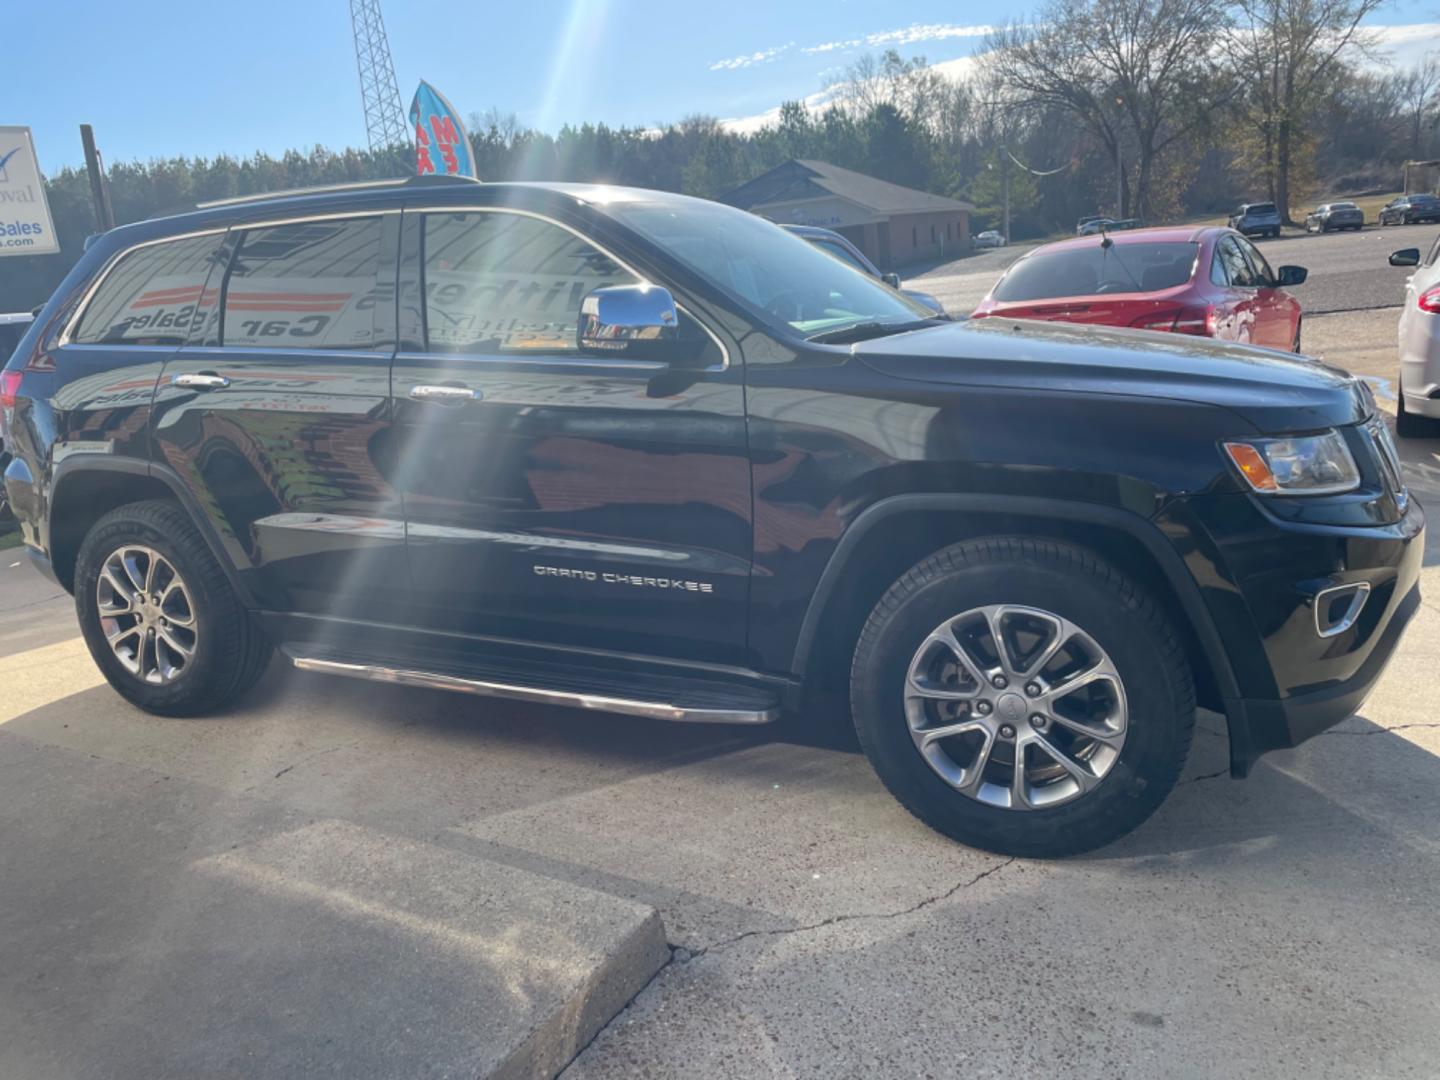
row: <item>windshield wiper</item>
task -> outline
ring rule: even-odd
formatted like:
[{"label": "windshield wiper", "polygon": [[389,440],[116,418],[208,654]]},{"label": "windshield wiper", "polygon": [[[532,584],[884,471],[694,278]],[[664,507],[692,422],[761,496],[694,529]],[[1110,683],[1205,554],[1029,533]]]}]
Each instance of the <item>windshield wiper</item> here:
[{"label": "windshield wiper", "polygon": [[832,344],[846,344],[937,325],[943,320],[936,318],[890,322],[868,321],[818,333],[807,337],[807,341],[815,343]]}]

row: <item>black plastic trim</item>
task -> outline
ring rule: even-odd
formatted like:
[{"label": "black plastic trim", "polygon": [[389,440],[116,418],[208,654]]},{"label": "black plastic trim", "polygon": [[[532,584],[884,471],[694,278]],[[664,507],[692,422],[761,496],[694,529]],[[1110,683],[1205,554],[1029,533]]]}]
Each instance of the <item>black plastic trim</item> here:
[{"label": "black plastic trim", "polygon": [[[121,455],[79,454],[64,459],[54,467],[50,503],[53,508],[66,478],[79,473],[111,472],[160,480],[172,491],[201,535],[245,607],[253,609],[255,605],[252,595],[242,582],[234,563],[194,495],[185,485],[180,476],[167,466],[139,458]],[[47,537],[53,536],[53,530],[47,520]]]}]

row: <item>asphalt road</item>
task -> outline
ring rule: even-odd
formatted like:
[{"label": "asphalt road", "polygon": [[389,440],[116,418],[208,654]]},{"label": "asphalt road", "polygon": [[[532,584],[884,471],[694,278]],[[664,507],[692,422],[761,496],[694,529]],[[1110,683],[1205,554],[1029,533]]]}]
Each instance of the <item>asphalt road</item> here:
[{"label": "asphalt road", "polygon": [[[1424,252],[1440,233],[1440,228],[1430,225],[1369,227],[1361,231],[1315,235],[1288,232],[1279,239],[1256,241],[1273,268],[1285,264],[1303,265],[1310,271],[1307,282],[1293,290],[1308,315],[1396,306],[1402,303],[1408,269],[1389,267],[1387,259],[1391,251],[1406,247],[1420,247]],[[968,313],[981,301],[997,278],[1016,258],[1036,245],[1027,244],[983,252],[929,269],[906,280],[916,288],[935,294],[953,313]]]},{"label": "asphalt road", "polygon": [[[262,834],[354,829],[385,848],[457,868],[442,880],[443,911],[460,911],[488,865],[523,871],[660,909],[674,959],[577,1058],[567,1077],[851,1077],[889,1075],[1128,1077],[1434,1077],[1439,1056],[1440,942],[1433,927],[1440,886],[1440,529],[1431,529],[1422,579],[1427,598],[1380,686],[1358,715],[1300,748],[1265,757],[1247,782],[1226,779],[1223,722],[1206,714],[1180,785],[1149,824],[1089,857],[1052,863],[1002,859],[955,845],[924,829],[891,800],[857,752],[785,742],[780,732],[670,726],[303,675],[276,663],[256,692],[228,716],[168,721],[129,709],[102,683],[75,636],[69,599],[0,551],[0,1076],[73,1077],[43,1052],[89,1054],[89,1075],[132,1077],[136,1048],[160,1038],[186,1052],[148,1075],[331,1075],[334,1043],[376,1044],[376,1025],[396,1023],[447,1044],[459,1024],[486,1024],[484,1000],[467,1004],[447,922],[380,919],[396,899],[313,890],[258,909],[254,890],[277,877],[213,878]],[[1308,347],[1379,381],[1394,367],[1393,310],[1316,316]],[[1404,442],[1405,473],[1421,502],[1440,508],[1440,442]],[[449,1074],[423,1059],[401,1069],[379,1044],[368,1075]],[[174,1016],[146,1012],[179,973],[193,992]],[[320,998],[324,1024],[264,1030],[255,1017],[312,1015]],[[123,916],[141,943],[117,944],[103,932]],[[1317,252],[1368,236],[1290,242]]]}]

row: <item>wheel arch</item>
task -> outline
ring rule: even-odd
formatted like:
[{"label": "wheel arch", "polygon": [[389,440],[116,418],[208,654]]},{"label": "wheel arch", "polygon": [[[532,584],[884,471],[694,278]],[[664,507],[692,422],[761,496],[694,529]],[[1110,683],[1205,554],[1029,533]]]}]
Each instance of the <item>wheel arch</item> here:
[{"label": "wheel arch", "polygon": [[54,469],[49,502],[47,540],[52,571],[61,585],[73,594],[76,560],[85,536],[103,515],[131,503],[160,499],[178,502],[207,544],[238,596],[248,608],[251,598],[240,579],[233,560],[179,476],[168,467],[142,459],[123,456],[80,455],[62,460]]},{"label": "wheel arch", "polygon": [[1196,582],[1169,541],[1146,519],[1119,508],[1040,497],[953,493],[901,495],[883,499],[861,513],[842,536],[813,593],[797,639],[792,665],[807,697],[820,688],[818,674],[840,658],[846,665],[867,615],[892,582],[926,556],[956,542],[988,536],[1019,535],[1053,539],[1089,548],[1135,577],[1171,614],[1194,672],[1199,701],[1208,708],[1224,712],[1231,725],[1232,743],[1245,736],[1243,716],[1234,705],[1241,695],[1225,648]]}]

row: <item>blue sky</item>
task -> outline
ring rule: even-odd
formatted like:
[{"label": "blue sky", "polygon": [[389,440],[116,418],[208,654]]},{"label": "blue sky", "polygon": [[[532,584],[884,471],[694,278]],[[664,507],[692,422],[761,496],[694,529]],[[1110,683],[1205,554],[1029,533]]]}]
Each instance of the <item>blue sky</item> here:
[{"label": "blue sky", "polygon": [[[971,56],[981,39],[977,30],[1003,13],[1020,18],[1028,7],[939,0],[785,0],[696,3],[692,0],[539,0],[528,3],[464,0],[382,0],[404,105],[421,77],[432,81],[466,115],[495,107],[543,130],[586,120],[649,126],[696,112],[754,120],[784,100],[817,94],[855,57],[890,46],[940,63]],[[0,124],[30,124],[45,170],[81,162],[78,123],[92,122],[106,160],[282,150],[293,147],[363,145],[365,138],[346,0],[251,0],[241,4],[183,0],[0,0]],[[1373,20],[1376,25],[1431,24],[1439,17],[1427,0],[1399,0]],[[1440,46],[1440,26],[1407,34],[1396,59]]]}]

